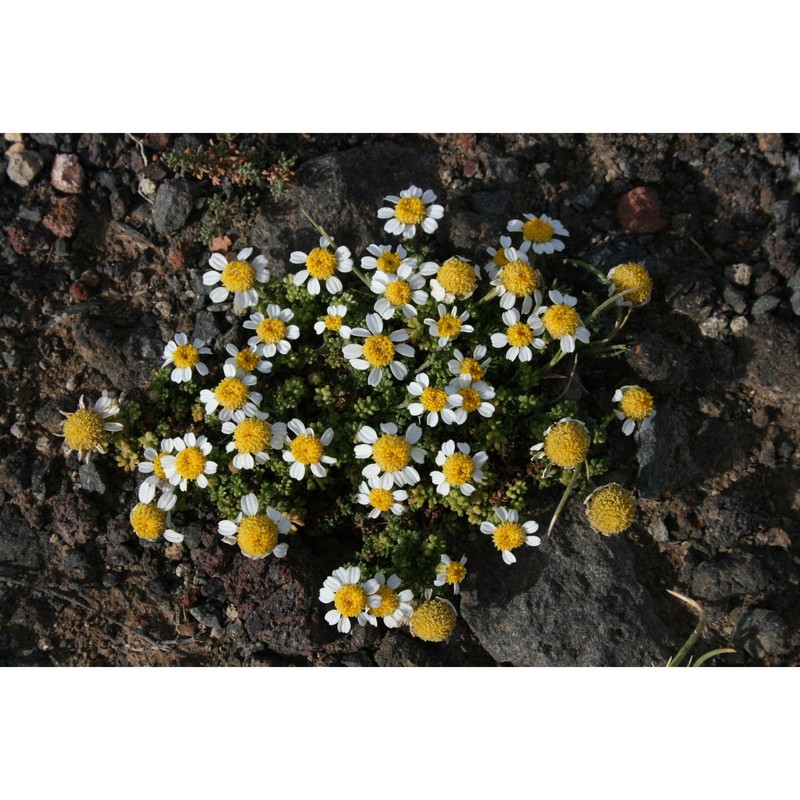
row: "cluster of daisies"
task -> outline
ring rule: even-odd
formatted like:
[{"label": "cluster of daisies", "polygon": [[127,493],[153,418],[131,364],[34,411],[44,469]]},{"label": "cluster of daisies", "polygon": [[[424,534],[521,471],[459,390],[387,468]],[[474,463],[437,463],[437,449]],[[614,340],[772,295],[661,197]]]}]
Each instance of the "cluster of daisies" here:
[{"label": "cluster of daisies", "polygon": [[[463,426],[473,414],[487,419],[495,413],[496,390],[486,379],[492,357],[486,343],[462,344],[476,331],[465,303],[475,296],[499,302],[497,329],[488,336],[492,349],[512,362],[527,363],[554,341],[563,356],[591,339],[581,317],[577,298],[554,289],[547,291],[534,259],[562,251],[568,232],[558,219],[528,214],[507,223],[508,234],[487,250],[489,260],[483,266],[457,255],[440,263],[420,260],[401,244],[370,244],[357,269],[350,250],[323,234],[311,252],[292,251],[288,261],[300,268],[291,279],[312,297],[331,297],[314,327],[315,334],[341,337],[341,354],[353,370],[366,372],[369,388],[393,380],[405,385],[407,424],[362,425],[357,431],[353,457],[366,463],[354,497],[372,519],[404,513],[410,489],[422,481],[427,451],[419,446],[427,428]],[[337,460],[327,452],[335,434],[330,427],[320,435],[298,418],[278,423],[263,410],[258,375],[270,375],[274,360],[287,354],[301,334],[291,309],[263,302],[257,286],[270,280],[266,259],[247,247],[231,258],[214,252],[203,278],[213,304],[231,300],[238,309],[253,310],[242,324],[249,337],[243,348],[228,343],[220,381],[198,394],[207,415],[217,415],[235,469],[250,470],[280,453],[293,479],[324,478]],[[455,609],[449,601],[431,594],[433,587],[451,586],[456,595],[467,573],[465,556],[457,561],[442,553],[431,587],[417,601],[398,575],[365,577],[354,565],[338,568],[327,578],[319,594],[320,602],[332,605],[325,619],[346,634],[353,623],[396,627],[408,623],[413,634],[431,642],[445,639],[455,625]],[[161,440],[159,448],[146,448],[138,469],[144,476],[130,519],[134,532],[142,539],[183,541],[170,516],[179,494],[194,486],[204,490],[219,467],[207,437],[190,432]],[[240,513],[217,524],[221,539],[252,559],[286,556],[288,544],[279,540],[293,529],[289,516],[248,494],[240,498]],[[487,454],[454,435],[440,442],[428,479],[442,497],[457,491],[468,498],[483,481]],[[434,233],[444,212],[432,191],[410,186],[377,212],[386,232],[409,244],[419,232]],[[106,446],[109,434],[122,428],[110,420],[120,409],[105,395],[91,409],[83,404],[64,422],[67,446],[82,456]],[[590,439],[584,423],[565,418],[547,430],[532,455],[548,459],[548,467],[576,469],[586,459]],[[507,564],[514,564],[519,547],[540,545],[535,520],[521,521],[516,511],[499,506],[480,526]],[[636,504],[626,489],[610,483],[586,499],[588,518],[598,532],[609,534],[626,529],[633,519]],[[165,348],[163,366],[177,384],[210,375],[203,358],[212,354],[209,343],[178,332]],[[421,321],[435,348],[448,351],[449,382],[437,384],[423,366],[415,370],[411,325],[422,307],[436,310]],[[639,305],[649,301],[652,284],[644,266],[624,263],[609,272],[609,292],[620,304]],[[625,434],[647,426],[655,413],[652,395],[640,386],[622,386],[612,397]],[[343,276],[355,271],[374,296],[373,308],[361,318],[349,319],[347,306],[334,298],[344,290]]]}]

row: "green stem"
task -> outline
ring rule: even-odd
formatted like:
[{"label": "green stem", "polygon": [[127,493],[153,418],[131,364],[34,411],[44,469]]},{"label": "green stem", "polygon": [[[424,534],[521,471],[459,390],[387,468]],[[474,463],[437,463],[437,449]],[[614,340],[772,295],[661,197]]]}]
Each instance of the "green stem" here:
[{"label": "green stem", "polygon": [[581,468],[577,465],[573,470],[570,480],[554,513],[550,523],[548,527],[547,536],[550,536],[558,518],[573,490]]},{"label": "green stem", "polygon": [[668,590],[669,593],[686,603],[696,610],[699,616],[699,620],[695,628],[692,633],[678,652],[673,659],[668,662],[667,667],[675,667],[679,665],[688,654],[694,646],[705,627],[706,621],[706,616],[704,611],[700,605],[693,600],[672,590]]},{"label": "green stem", "polygon": [[711,651],[710,651],[699,658],[697,660],[692,666],[695,667],[700,667],[704,663],[710,659],[718,655],[729,653],[733,653],[737,652],[733,649],[727,648],[721,648]]},{"label": "green stem", "polygon": [[361,281],[371,290],[371,282],[361,270],[353,264],[352,270]]},{"label": "green stem", "polygon": [[589,316],[587,319],[587,323],[589,322],[601,313],[607,308],[617,303],[620,299],[637,290],[635,289],[628,289],[613,295],[596,308]]}]

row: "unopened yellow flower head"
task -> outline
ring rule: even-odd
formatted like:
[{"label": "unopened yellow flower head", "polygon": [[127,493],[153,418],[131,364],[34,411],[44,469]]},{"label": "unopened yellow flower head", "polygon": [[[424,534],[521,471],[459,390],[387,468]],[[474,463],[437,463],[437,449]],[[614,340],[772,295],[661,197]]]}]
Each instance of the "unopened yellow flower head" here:
[{"label": "unopened yellow flower head", "polygon": [[594,530],[604,535],[613,535],[625,531],[632,523],[635,517],[636,509],[636,503],[631,493],[617,483],[611,483],[597,489],[586,498],[585,504],[588,521]]},{"label": "unopened yellow flower head", "polygon": [[457,620],[457,615],[454,606],[443,598],[432,598],[424,601],[415,609],[410,619],[410,631],[415,637],[427,642],[441,642],[450,636],[455,628]]},{"label": "unopened yellow flower head", "polygon": [[153,503],[138,503],[132,510],[130,516],[130,521],[133,529],[137,536],[143,539],[153,541],[162,536],[166,529],[166,512]]},{"label": "unopened yellow flower head", "polygon": [[585,460],[590,444],[590,437],[585,425],[580,421],[568,418],[564,418],[545,431],[543,446],[545,456],[556,466],[564,468],[574,468]]},{"label": "unopened yellow flower head", "polygon": [[653,283],[647,269],[638,263],[628,262],[614,268],[607,274],[611,281],[610,294],[616,294],[628,290],[633,290],[622,299],[621,304],[640,306],[648,303],[651,298]]}]

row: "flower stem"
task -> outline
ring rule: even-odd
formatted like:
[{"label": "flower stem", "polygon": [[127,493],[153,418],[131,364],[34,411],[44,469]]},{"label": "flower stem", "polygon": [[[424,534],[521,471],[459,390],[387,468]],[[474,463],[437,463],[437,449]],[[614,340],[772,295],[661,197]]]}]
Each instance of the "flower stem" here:
[{"label": "flower stem", "polygon": [[580,472],[580,466],[574,468],[569,482],[555,511],[548,527],[547,536],[550,536],[557,520],[572,492]]}]

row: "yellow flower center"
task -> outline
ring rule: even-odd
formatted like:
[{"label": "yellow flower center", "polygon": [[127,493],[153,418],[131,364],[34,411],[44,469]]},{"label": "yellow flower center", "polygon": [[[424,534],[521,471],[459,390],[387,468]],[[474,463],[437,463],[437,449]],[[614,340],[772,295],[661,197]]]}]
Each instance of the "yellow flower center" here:
[{"label": "yellow flower center", "polygon": [[173,353],[172,359],[177,368],[192,368],[198,363],[199,357],[199,352],[192,344],[185,344],[177,347]]},{"label": "yellow flower center", "polygon": [[389,251],[384,251],[381,256],[377,258],[377,269],[388,274],[396,274],[398,269],[402,262],[401,256],[397,253],[393,253]]},{"label": "yellow flower center", "polygon": [[258,354],[249,349],[242,349],[237,354],[235,358],[236,363],[239,368],[246,372],[252,371],[257,365],[259,361],[259,357]]},{"label": "yellow flower center", "polygon": [[385,291],[385,297],[390,303],[396,306],[401,306],[407,304],[411,298],[412,290],[410,285],[406,280],[399,279],[388,284]]},{"label": "yellow flower center", "polygon": [[426,387],[421,394],[420,401],[426,411],[431,412],[439,412],[444,409],[447,401],[447,395],[445,391],[431,387]]},{"label": "yellow flower center", "polygon": [[426,211],[425,206],[420,198],[412,197],[400,198],[395,208],[395,216],[401,223],[409,225],[417,225],[423,222],[426,217]]},{"label": "yellow flower center", "polygon": [[265,451],[270,441],[272,433],[270,425],[266,422],[255,417],[251,417],[242,421],[235,429],[233,436],[237,451],[240,453],[257,453]]},{"label": "yellow flower center", "polygon": [[629,527],[633,522],[636,511],[636,503],[632,495],[622,487],[617,484],[609,484],[596,491],[590,498],[587,505],[587,517],[592,527],[598,532],[605,535],[610,535],[620,533]]},{"label": "yellow flower center", "polygon": [[616,288],[617,293],[630,289],[636,290],[625,296],[625,300],[636,305],[644,304],[650,301],[653,284],[648,272],[644,267],[636,263],[631,262],[621,265],[616,268],[611,279]]},{"label": "yellow flower center", "polygon": [[460,369],[460,374],[469,374],[474,382],[480,380],[484,377],[484,369],[476,359],[472,358],[466,358],[461,362]]},{"label": "yellow flower center", "polygon": [[333,276],[337,265],[337,261],[336,256],[327,249],[319,248],[315,248],[308,256],[306,262],[306,268],[311,275],[319,280],[326,280]]},{"label": "yellow flower center", "polygon": [[324,451],[322,443],[316,436],[312,435],[302,434],[294,439],[290,445],[291,452],[297,462],[305,465],[319,463]]},{"label": "yellow flower center", "polygon": [[525,533],[523,527],[517,523],[506,521],[497,526],[493,534],[493,541],[496,548],[501,551],[510,551],[520,546],[525,543]]},{"label": "yellow flower center", "polygon": [[580,319],[578,314],[572,307],[562,304],[556,304],[548,308],[542,316],[542,322],[550,335],[555,339],[559,339],[566,335],[574,335],[580,324]]},{"label": "yellow flower center", "polygon": [[383,617],[390,616],[399,607],[400,601],[399,594],[385,585],[380,585],[376,593],[381,596],[382,600],[381,606],[377,608],[370,608],[369,613],[376,617]]},{"label": "yellow flower center", "polygon": [[654,408],[654,400],[650,392],[638,386],[634,386],[626,389],[620,401],[620,410],[630,419],[639,423],[651,415]]},{"label": "yellow flower center", "polygon": [[411,446],[403,437],[384,433],[373,445],[372,458],[383,472],[396,472],[407,466],[411,455]]},{"label": "yellow flower center", "polygon": [[196,479],[199,475],[203,473],[207,459],[201,450],[196,447],[188,447],[178,453],[175,464],[177,473],[182,477],[191,480]]},{"label": "yellow flower center", "polygon": [[339,331],[343,323],[343,318],[338,315],[326,315],[323,320],[325,325],[326,329],[333,331]]},{"label": "yellow flower center", "polygon": [[240,292],[249,290],[253,288],[255,284],[255,269],[248,261],[234,261],[227,264],[221,274],[221,282],[225,288],[232,292]]},{"label": "yellow flower center", "polygon": [[245,517],[239,524],[237,535],[238,544],[243,554],[252,558],[261,558],[272,552],[278,543],[278,525],[266,515],[254,515]]},{"label": "yellow flower center", "polygon": [[162,452],[158,454],[153,463],[153,469],[155,476],[161,480],[166,480],[166,475],[164,471],[163,467],[161,463],[162,459],[167,453]]},{"label": "yellow flower center", "polygon": [[379,488],[371,488],[369,495],[369,503],[375,508],[383,512],[388,511],[394,503],[394,499],[390,490]]},{"label": "yellow flower center", "polygon": [[480,406],[482,401],[478,391],[470,387],[465,387],[459,390],[459,393],[463,399],[462,404],[462,408],[467,412],[475,412]]},{"label": "yellow flower center", "polygon": [[235,410],[241,408],[247,402],[249,393],[248,387],[240,380],[236,378],[224,378],[215,389],[215,396],[218,402],[226,409]]},{"label": "yellow flower center", "polygon": [[500,278],[504,287],[517,297],[524,297],[533,294],[539,286],[539,282],[537,274],[535,270],[530,264],[519,260],[507,263],[502,269]]},{"label": "yellow flower center", "polygon": [[517,347],[522,347],[530,344],[533,337],[532,329],[525,323],[519,322],[512,325],[507,328],[507,336],[510,345]]},{"label": "yellow flower center", "polygon": [[475,290],[477,283],[477,277],[473,267],[463,260],[456,258],[451,258],[444,263],[438,272],[436,278],[445,291],[463,299],[469,295]]},{"label": "yellow flower center", "polygon": [[350,617],[358,616],[364,610],[367,603],[367,597],[366,593],[360,585],[354,584],[346,584],[334,594],[334,606],[343,616]]},{"label": "yellow flower center", "polygon": [[259,338],[266,344],[277,345],[284,337],[286,330],[286,326],[284,322],[277,318],[266,318],[256,327],[256,332]]},{"label": "yellow flower center", "polygon": [[460,333],[462,326],[462,321],[458,316],[451,314],[446,314],[439,319],[438,324],[439,337],[455,337]]},{"label": "yellow flower center", "polygon": [[446,567],[444,574],[446,582],[451,585],[460,583],[466,575],[467,569],[464,564],[452,560]]},{"label": "yellow flower center", "polygon": [[544,438],[544,452],[548,459],[557,466],[567,468],[572,468],[583,462],[587,454],[590,443],[590,437],[584,426],[572,419],[555,424]]},{"label": "yellow flower center", "polygon": [[411,616],[409,624],[412,635],[424,641],[431,642],[440,642],[447,638],[454,630],[457,619],[456,613],[452,606],[441,598],[434,598],[420,604]]},{"label": "yellow flower center", "polygon": [[390,364],[394,356],[395,350],[394,345],[389,337],[381,334],[369,336],[363,346],[363,356],[372,367],[384,367]]},{"label": "yellow flower center", "polygon": [[523,227],[523,235],[525,239],[538,244],[549,242],[553,238],[554,232],[553,226],[548,222],[534,217],[533,219],[526,221]]},{"label": "yellow flower center", "polygon": [[133,509],[130,516],[131,524],[136,535],[143,539],[152,540],[158,539],[164,532],[166,528],[166,512],[159,508],[154,504],[149,504],[139,503]]},{"label": "yellow flower center", "polygon": [[508,264],[509,262],[505,255],[504,248],[498,249],[493,257],[493,261],[495,265],[499,268],[501,268]]},{"label": "yellow flower center", "polygon": [[99,413],[89,409],[79,409],[68,417],[64,422],[63,429],[65,438],[70,450],[87,451],[92,450],[103,442],[104,436],[104,422]]},{"label": "yellow flower center", "polygon": [[446,458],[445,462],[442,469],[445,479],[450,485],[457,486],[464,484],[472,477],[474,470],[474,466],[473,459],[467,454],[461,452],[457,452]]}]

